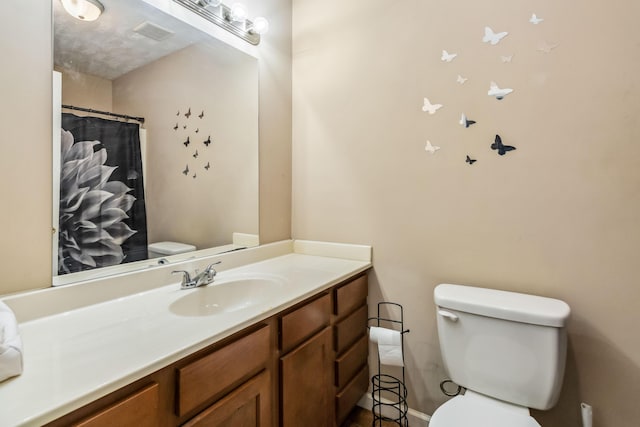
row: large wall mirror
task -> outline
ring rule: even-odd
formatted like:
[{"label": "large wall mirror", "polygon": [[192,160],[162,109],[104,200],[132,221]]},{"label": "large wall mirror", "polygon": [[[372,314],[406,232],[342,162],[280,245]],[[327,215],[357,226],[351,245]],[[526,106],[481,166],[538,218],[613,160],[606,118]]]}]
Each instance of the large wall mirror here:
[{"label": "large wall mirror", "polygon": [[94,22],[80,21],[67,14],[59,0],[53,0],[54,18],[54,227],[53,284],[57,285],[88,279],[184,258],[233,250],[258,244],[258,65],[256,59],[169,15],[143,0],[100,0],[104,7],[104,13]]}]

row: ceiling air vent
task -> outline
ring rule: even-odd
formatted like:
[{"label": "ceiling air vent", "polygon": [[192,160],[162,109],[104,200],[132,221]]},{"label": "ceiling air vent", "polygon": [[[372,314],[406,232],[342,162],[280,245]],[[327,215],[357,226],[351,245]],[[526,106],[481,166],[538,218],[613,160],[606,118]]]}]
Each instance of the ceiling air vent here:
[{"label": "ceiling air vent", "polygon": [[175,33],[171,31],[148,21],[146,21],[135,27],[133,31],[138,33],[144,36],[152,39],[158,41],[162,41],[166,39]]}]

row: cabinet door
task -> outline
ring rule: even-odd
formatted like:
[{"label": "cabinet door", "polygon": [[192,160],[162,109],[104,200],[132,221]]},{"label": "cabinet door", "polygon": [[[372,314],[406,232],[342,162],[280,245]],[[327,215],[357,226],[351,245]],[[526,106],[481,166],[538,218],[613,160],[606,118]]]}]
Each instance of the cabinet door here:
[{"label": "cabinet door", "polygon": [[281,418],[283,427],[327,427],[333,424],[333,418],[332,349],[331,328],[328,327],[280,359],[281,385]]},{"label": "cabinet door", "polygon": [[251,379],[186,423],[183,427],[224,427],[228,426],[239,427],[270,427],[272,418],[270,393],[271,389],[270,375],[266,370]]}]

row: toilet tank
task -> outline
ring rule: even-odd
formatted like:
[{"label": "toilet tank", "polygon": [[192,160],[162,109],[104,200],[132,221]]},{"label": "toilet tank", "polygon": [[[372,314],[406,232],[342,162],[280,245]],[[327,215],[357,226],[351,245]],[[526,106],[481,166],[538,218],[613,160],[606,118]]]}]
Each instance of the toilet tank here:
[{"label": "toilet tank", "polygon": [[566,338],[565,323],[570,313],[570,307],[564,302],[556,299],[490,289],[448,284],[441,284],[434,289],[434,299],[437,306],[437,321],[439,338],[444,365],[451,379],[456,383],[468,389],[502,400],[526,407],[545,410],[554,406],[557,401],[563,380],[566,355]]}]

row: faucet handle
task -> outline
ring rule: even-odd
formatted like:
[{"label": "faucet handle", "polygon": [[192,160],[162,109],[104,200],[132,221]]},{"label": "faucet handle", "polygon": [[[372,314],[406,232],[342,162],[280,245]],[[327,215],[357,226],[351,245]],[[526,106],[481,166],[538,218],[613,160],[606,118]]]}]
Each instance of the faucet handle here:
[{"label": "faucet handle", "polygon": [[193,287],[194,285],[190,276],[189,272],[184,270],[177,270],[170,272],[173,274],[182,273],[183,275],[181,284],[181,288],[186,288]]},{"label": "faucet handle", "polygon": [[206,277],[207,283],[207,284],[211,283],[216,275],[217,275],[217,271],[215,270],[214,266],[219,264],[223,261],[218,261],[213,263],[212,263],[206,267],[207,268],[203,271],[203,275]]},{"label": "faucet handle", "polygon": [[215,270],[214,266],[222,263],[222,261],[220,259],[219,261],[212,263],[206,267],[205,271],[213,271],[215,275],[217,272]]}]

